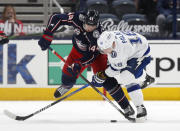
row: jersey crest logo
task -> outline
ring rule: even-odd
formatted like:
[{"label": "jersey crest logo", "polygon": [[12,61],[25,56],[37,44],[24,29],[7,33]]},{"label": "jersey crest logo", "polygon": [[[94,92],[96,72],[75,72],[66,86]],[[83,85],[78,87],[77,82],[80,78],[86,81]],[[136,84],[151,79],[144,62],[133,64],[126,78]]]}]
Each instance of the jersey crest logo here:
[{"label": "jersey crest logo", "polygon": [[117,52],[116,51],[112,51],[111,54],[112,59],[113,58],[117,57]]},{"label": "jersey crest logo", "polygon": [[95,38],[99,38],[100,33],[98,33],[100,32],[96,30],[94,31],[93,32],[93,37]]}]

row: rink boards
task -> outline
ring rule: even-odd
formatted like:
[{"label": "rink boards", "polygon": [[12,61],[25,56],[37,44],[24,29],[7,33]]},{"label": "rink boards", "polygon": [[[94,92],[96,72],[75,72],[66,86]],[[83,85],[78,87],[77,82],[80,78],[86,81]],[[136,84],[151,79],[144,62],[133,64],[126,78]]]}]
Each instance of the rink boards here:
[{"label": "rink boards", "polygon": [[[48,51],[41,51],[37,43],[37,40],[14,40],[10,41],[8,45],[0,46],[0,100],[54,100],[53,95],[54,91],[61,83],[61,70],[64,64],[58,58]],[[150,40],[151,54],[153,58],[152,62],[147,68],[147,72],[152,75],[156,77],[156,84],[155,84],[148,88],[143,90],[145,100],[180,100],[180,57],[179,59],[180,53],[179,54],[180,46],[180,40]],[[84,89],[78,93],[67,99],[69,100],[103,100],[101,96],[89,87]],[[70,51],[72,46],[70,40],[55,40],[52,46],[62,57],[66,58]],[[71,91],[71,92],[82,86],[86,84],[82,79],[78,79],[77,83]],[[83,71],[83,76],[85,76],[91,82],[92,73],[90,69]],[[104,93],[103,87],[98,89]],[[110,97],[107,92],[106,94],[109,98]],[[126,90],[127,89],[123,88],[126,93],[127,94]]]}]

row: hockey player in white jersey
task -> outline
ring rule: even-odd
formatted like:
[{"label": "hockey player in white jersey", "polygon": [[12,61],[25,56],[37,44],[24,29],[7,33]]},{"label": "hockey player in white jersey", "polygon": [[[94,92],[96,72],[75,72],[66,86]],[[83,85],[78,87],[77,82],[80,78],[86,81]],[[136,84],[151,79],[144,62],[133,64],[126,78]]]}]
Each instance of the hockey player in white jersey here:
[{"label": "hockey player in white jersey", "polygon": [[[150,49],[150,48],[147,41],[145,37],[137,33],[132,32],[110,31],[104,31],[100,36],[97,42],[98,42],[98,46],[100,50],[104,53],[108,55],[109,67],[104,71],[104,75],[108,77],[115,77],[119,74],[119,79],[121,79],[122,84],[126,86],[129,95],[132,101],[136,107],[137,109],[137,114],[136,116],[137,120],[144,121],[147,119],[147,113],[146,109],[143,104],[143,94],[138,80],[137,80],[143,73],[144,68],[149,64],[151,60],[151,56],[149,55]],[[97,78],[96,74],[94,77],[93,75],[93,82],[96,83],[102,83],[101,78]]]}]

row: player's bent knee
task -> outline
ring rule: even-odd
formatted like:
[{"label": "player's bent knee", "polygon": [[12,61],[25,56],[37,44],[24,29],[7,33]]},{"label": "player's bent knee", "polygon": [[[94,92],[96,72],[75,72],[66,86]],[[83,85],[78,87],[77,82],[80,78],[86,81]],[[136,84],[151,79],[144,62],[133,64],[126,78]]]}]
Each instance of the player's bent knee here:
[{"label": "player's bent knee", "polygon": [[66,75],[66,74],[62,72],[62,84],[68,86],[73,86],[76,82],[76,77]]}]

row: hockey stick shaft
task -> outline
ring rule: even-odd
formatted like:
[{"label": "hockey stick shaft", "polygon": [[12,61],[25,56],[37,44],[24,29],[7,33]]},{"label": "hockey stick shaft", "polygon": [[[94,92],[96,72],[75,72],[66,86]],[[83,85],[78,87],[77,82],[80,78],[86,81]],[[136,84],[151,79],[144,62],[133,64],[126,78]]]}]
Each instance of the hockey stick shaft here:
[{"label": "hockey stick shaft", "polygon": [[[136,122],[135,121],[135,119],[134,118],[126,117],[124,113],[110,100],[102,93],[93,85],[92,86],[91,82],[88,81],[83,75],[79,74],[80,77],[86,82],[98,93],[108,102],[117,110],[127,119],[130,121]],[[54,54],[60,59],[64,62],[65,62],[64,58],[59,55],[54,49],[49,46],[49,50]]]},{"label": "hockey stick shaft", "polygon": [[60,99],[59,99],[48,105],[33,113],[29,115],[25,116],[17,116],[10,112],[6,110],[5,109],[4,113],[11,118],[16,120],[23,121],[41,112],[47,109],[60,102],[66,99],[67,98],[68,98],[73,95],[85,88],[89,86],[87,83],[86,85],[85,85],[78,89],[65,96]]}]

